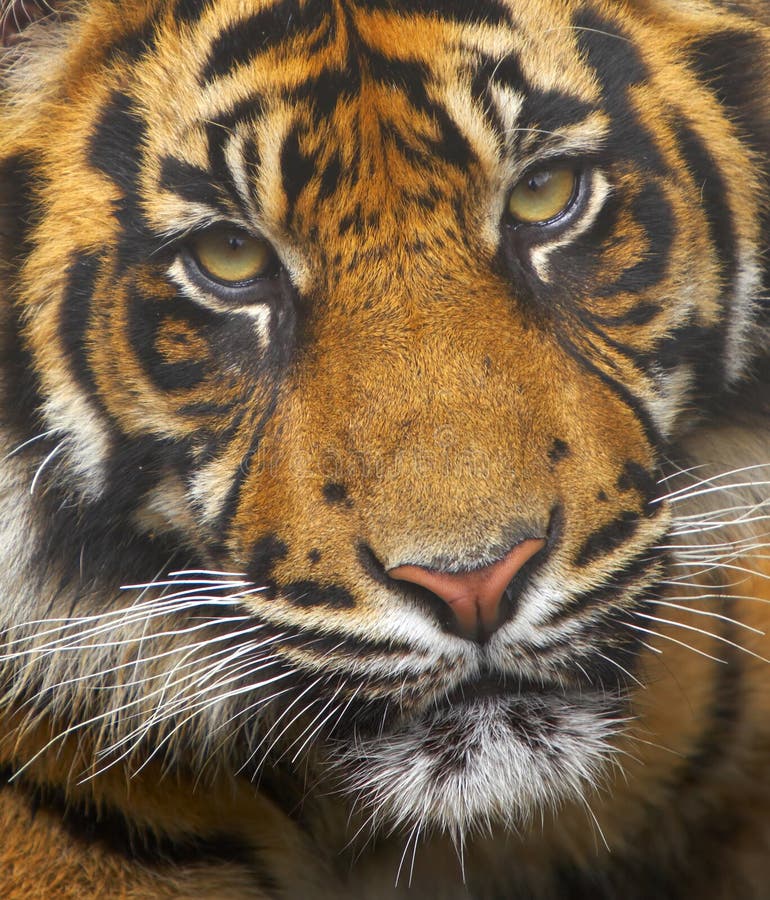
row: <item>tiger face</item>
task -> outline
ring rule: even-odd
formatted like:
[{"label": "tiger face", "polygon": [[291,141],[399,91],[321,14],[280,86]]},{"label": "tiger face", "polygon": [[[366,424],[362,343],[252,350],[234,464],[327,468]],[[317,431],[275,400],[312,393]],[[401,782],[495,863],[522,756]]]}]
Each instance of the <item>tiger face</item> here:
[{"label": "tiger face", "polygon": [[[492,821],[516,825],[544,805],[576,797],[604,771],[645,647],[633,613],[663,590],[670,514],[659,484],[667,451],[694,421],[693,409],[737,383],[756,352],[760,186],[749,150],[701,79],[685,25],[669,33],[603,0],[399,4],[396,0],[146,1],[128,6],[91,0],[49,38],[44,20],[29,29],[46,43],[46,61],[9,69],[8,83],[33,113],[0,139],[23,202],[25,231],[8,279],[35,382],[25,396],[31,411],[15,443],[36,437],[33,487],[56,536],[49,548],[90,585],[105,577],[112,594],[76,593],[75,615],[101,615],[121,584],[156,581],[146,617],[125,615],[92,666],[97,682],[117,657],[136,666],[150,686],[173,685],[138,725],[113,704],[107,750],[162,748],[171,760],[219,753],[234,770],[269,765],[273,749],[297,764],[309,757],[388,821],[466,831]],[[83,535],[111,547],[109,575]],[[193,664],[216,690],[175,677]],[[233,721],[225,747],[217,744],[221,723]]]}]

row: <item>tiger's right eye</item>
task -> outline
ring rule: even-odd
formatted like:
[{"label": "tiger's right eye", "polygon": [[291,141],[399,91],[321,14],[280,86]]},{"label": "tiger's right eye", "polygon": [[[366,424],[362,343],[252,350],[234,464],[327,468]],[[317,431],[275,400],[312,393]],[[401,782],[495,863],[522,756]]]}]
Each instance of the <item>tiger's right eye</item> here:
[{"label": "tiger's right eye", "polygon": [[557,165],[552,167],[539,169],[524,177],[514,188],[509,197],[508,206],[509,214],[515,222],[527,225],[539,225],[548,223],[560,217],[571,207],[577,193],[578,175],[573,167],[565,165]]},{"label": "tiger's right eye", "polygon": [[275,252],[267,241],[255,237],[240,229],[234,228],[213,228],[196,234],[191,240],[189,246],[194,259],[202,274],[211,280],[227,286],[238,286],[248,284],[257,280],[274,277],[278,273],[279,265]]}]

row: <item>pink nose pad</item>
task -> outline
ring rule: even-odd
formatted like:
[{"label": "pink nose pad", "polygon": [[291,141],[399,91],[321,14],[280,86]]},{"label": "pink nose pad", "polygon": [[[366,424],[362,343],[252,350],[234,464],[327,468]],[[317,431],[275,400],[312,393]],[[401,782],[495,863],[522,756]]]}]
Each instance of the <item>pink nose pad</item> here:
[{"label": "pink nose pad", "polygon": [[391,578],[411,582],[429,590],[449,605],[464,636],[474,639],[490,635],[498,626],[500,605],[506,589],[511,581],[528,560],[545,546],[544,539],[527,539],[518,544],[503,558],[489,566],[468,572],[446,573],[411,564],[397,566],[387,572]]}]

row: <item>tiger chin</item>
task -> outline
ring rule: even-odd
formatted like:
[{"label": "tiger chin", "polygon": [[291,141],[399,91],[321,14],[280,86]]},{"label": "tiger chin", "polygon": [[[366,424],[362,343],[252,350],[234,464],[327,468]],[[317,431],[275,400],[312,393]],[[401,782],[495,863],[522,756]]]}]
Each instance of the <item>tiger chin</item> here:
[{"label": "tiger chin", "polygon": [[770,22],[765,3],[656,0],[136,0],[0,0],[0,831],[0,894],[5,898],[427,898],[765,900],[770,879],[770,572],[767,535],[770,512]]}]

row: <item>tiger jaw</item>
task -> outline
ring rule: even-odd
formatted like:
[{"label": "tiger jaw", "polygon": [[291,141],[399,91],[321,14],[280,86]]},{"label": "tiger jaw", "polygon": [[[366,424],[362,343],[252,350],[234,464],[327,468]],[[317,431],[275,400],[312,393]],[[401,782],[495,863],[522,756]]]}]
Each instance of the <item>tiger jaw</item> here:
[{"label": "tiger jaw", "polygon": [[524,691],[495,691],[454,703],[445,702],[380,734],[356,739],[351,745],[331,749],[332,771],[340,770],[343,788],[371,819],[372,828],[440,829],[459,837],[499,824],[513,830],[530,821],[544,807],[556,808],[571,800],[578,800],[600,781],[614,753],[612,739],[622,720],[618,704],[607,693],[529,688]]}]

